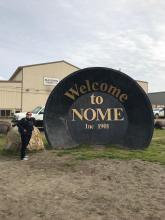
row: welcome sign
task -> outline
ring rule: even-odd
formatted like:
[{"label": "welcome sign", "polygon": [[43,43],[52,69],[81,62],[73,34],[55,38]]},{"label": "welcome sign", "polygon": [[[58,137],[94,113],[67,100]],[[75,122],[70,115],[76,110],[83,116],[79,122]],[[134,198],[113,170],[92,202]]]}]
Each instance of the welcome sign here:
[{"label": "welcome sign", "polygon": [[144,148],[148,146],[151,140],[153,132],[153,116],[151,104],[147,96],[141,87],[135,81],[125,74],[109,68],[95,67],[97,68],[88,68],[74,72],[62,80],[53,90],[49,97],[45,109],[44,122],[45,134],[50,145],[57,148],[65,148],[72,147],[79,144],[116,144],[131,148]]}]

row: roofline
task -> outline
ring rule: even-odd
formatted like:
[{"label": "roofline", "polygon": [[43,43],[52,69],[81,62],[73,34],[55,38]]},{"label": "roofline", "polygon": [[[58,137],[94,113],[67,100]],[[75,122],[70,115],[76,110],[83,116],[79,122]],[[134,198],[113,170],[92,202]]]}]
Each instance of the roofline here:
[{"label": "roofline", "polygon": [[71,66],[76,67],[74,68],[80,69],[80,68],[64,60],[60,60],[62,61],[58,61],[43,63],[33,64],[29,65],[21,66],[18,67],[13,74],[9,79],[9,81],[13,79],[17,74],[18,72],[24,68],[29,67],[43,65],[47,64],[51,64],[63,62],[70,65]]},{"label": "roofline", "polygon": [[154,94],[161,93],[165,93],[165,91],[160,91],[158,92],[150,92],[147,94]]},{"label": "roofline", "polygon": [[135,81],[140,82],[149,83],[147,81],[137,80]]},{"label": "roofline", "polygon": [[4,80],[0,80],[0,82],[5,83],[21,83],[23,81],[14,81]]},{"label": "roofline", "polygon": [[11,77],[9,79],[10,82],[15,76],[15,74],[16,76],[18,72],[22,69],[24,68],[21,66],[19,66],[15,71]]}]

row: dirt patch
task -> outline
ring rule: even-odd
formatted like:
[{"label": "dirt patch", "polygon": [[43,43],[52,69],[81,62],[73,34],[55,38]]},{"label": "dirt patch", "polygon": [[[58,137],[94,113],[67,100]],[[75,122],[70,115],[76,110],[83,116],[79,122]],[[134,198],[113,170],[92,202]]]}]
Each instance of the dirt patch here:
[{"label": "dirt patch", "polygon": [[145,162],[138,160],[125,161],[117,160],[108,160],[100,159],[88,161],[77,161],[69,156],[57,157],[54,151],[46,151],[31,155],[29,161],[20,161],[16,158],[12,159],[8,158],[0,159],[0,168],[1,172],[0,179],[0,219],[7,220],[17,220],[21,219],[34,220],[42,219],[45,220],[49,219],[56,220],[133,220],[156,220],[160,219],[164,220],[165,212],[165,167],[154,163]]}]

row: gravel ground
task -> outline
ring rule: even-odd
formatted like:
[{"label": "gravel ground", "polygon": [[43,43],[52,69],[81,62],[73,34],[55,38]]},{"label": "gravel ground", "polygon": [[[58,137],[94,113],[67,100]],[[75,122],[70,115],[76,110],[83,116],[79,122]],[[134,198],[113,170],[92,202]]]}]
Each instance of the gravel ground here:
[{"label": "gravel ground", "polygon": [[16,158],[12,159],[8,158],[0,158],[0,168],[1,172],[0,179],[0,219],[7,220],[17,220],[21,219],[33,220],[37,220],[41,219],[46,220],[119,220],[165,220],[165,166],[160,165],[155,163],[151,163],[138,160],[123,161],[121,160],[107,160],[101,159],[86,161],[77,161],[69,156],[57,157],[53,151],[46,151],[40,153],[32,154],[28,161],[20,161]]}]

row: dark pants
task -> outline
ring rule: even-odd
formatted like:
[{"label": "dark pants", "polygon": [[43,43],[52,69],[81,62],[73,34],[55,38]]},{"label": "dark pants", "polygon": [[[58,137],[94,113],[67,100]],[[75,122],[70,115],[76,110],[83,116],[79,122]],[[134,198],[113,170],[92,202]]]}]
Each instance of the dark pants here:
[{"label": "dark pants", "polygon": [[22,145],[21,148],[21,159],[23,159],[25,157],[26,153],[26,149],[28,145],[31,138],[32,134],[28,134],[22,133],[21,136]]}]

